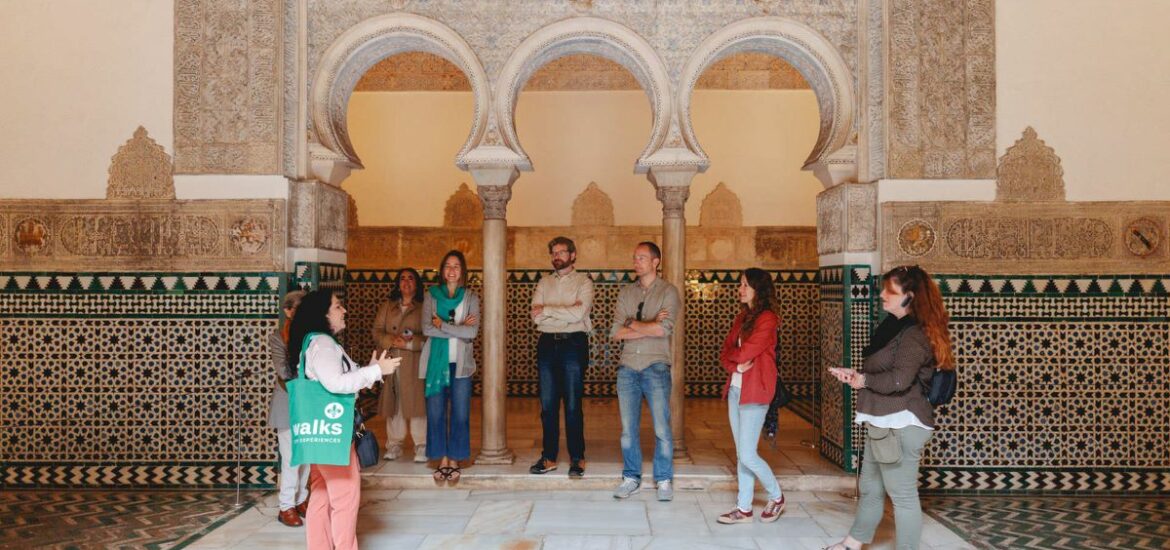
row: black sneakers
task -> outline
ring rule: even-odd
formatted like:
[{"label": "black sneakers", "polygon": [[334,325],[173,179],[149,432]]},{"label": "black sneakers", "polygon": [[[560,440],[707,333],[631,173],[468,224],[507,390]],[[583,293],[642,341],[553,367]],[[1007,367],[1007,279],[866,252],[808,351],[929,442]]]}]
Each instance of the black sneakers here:
[{"label": "black sneakers", "polygon": [[583,478],[585,471],[585,460],[572,460],[571,465],[569,469],[569,474],[568,474],[570,478]]},{"label": "black sneakers", "polygon": [[531,474],[543,474],[557,469],[557,463],[550,461],[543,457],[541,457],[538,461],[531,466],[529,470]]}]

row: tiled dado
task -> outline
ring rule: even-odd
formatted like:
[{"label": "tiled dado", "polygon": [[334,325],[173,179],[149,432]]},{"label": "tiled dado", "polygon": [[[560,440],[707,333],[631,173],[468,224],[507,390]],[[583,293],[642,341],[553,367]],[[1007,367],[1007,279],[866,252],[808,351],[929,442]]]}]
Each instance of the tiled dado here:
[{"label": "tiled dado", "polygon": [[274,326],[285,273],[0,273],[0,463],[0,484],[6,487],[53,486],[234,486],[238,472],[245,486],[269,486],[274,479],[275,437],[266,424],[272,383],[266,337]]},{"label": "tiled dado", "polygon": [[827,367],[859,368],[861,364],[861,350],[868,344],[873,325],[874,276],[869,266],[849,265],[822,267],[819,272],[820,297],[819,304],[820,346],[820,367],[815,375],[819,377],[820,413],[820,451],[823,456],[850,472],[855,472],[860,461],[861,451],[859,430],[853,425],[854,398],[852,390],[828,374]]},{"label": "tiled dado", "polygon": [[[718,355],[725,335],[737,310],[735,299],[739,271],[691,271],[687,285],[687,396],[719,396],[725,375],[718,365]],[[815,410],[816,367],[819,361],[817,305],[819,289],[814,271],[773,271],[783,321],[779,343],[781,371],[797,396],[793,409],[811,419]],[[508,395],[537,395],[537,373],[535,365],[536,341],[539,335],[527,314],[536,285],[543,271],[509,271],[507,283],[507,318]],[[596,286],[593,311],[594,331],[590,338],[590,366],[586,374],[586,394],[593,396],[615,396],[615,384],[620,348],[606,337],[620,288],[634,280],[631,271],[588,271]],[[352,357],[368,357],[373,346],[370,332],[378,305],[389,295],[395,272],[384,270],[356,270],[345,273],[348,316],[347,346]],[[480,271],[470,273],[468,287],[478,292],[482,289]],[[428,285],[437,282],[435,271],[423,271],[423,277]],[[481,346],[475,346],[478,361]]]},{"label": "tiled dado", "polygon": [[992,277],[943,274],[937,278],[952,319],[951,328],[961,382],[954,402],[937,410],[939,429],[923,457],[923,488],[934,490],[1001,491],[1083,491],[1170,492],[1170,311],[1170,277],[1149,275]]}]

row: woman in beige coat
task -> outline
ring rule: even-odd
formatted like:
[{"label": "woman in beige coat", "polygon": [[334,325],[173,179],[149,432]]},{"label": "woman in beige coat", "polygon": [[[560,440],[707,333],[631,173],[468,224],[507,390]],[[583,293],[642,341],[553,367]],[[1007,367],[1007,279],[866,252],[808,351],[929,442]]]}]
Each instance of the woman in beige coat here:
[{"label": "woman in beige coat", "polygon": [[378,351],[389,350],[393,357],[402,357],[402,362],[396,375],[385,377],[380,399],[379,414],[386,419],[387,433],[387,447],[384,459],[396,460],[401,454],[408,427],[414,444],[414,462],[426,462],[426,442],[427,424],[423,382],[418,375],[419,356],[425,341],[422,328],[421,308],[423,299],[423,286],[418,272],[410,267],[398,271],[394,288],[389,299],[379,307],[372,330],[373,340]]}]

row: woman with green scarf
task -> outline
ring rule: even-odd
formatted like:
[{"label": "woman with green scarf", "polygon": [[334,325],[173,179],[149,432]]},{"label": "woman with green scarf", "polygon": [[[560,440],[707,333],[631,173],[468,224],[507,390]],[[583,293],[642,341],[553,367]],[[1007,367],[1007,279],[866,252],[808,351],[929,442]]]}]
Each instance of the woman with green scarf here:
[{"label": "woman with green scarf", "polygon": [[433,476],[436,483],[457,483],[461,475],[459,462],[470,459],[470,432],[469,419],[472,388],[472,376],[476,369],[473,353],[473,342],[477,335],[481,301],[476,294],[466,289],[467,273],[465,256],[455,249],[445,255],[439,269],[441,283],[431,287],[424,295],[422,314],[424,335],[428,337],[420,356],[419,378],[425,380],[424,391],[427,414],[426,454],[429,460],[438,462]]}]

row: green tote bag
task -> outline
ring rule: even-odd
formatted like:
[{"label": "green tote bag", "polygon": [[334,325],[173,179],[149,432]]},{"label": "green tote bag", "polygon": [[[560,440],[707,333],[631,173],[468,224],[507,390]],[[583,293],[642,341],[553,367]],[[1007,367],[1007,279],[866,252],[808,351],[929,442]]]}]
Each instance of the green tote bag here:
[{"label": "green tote bag", "polygon": [[319,381],[306,379],[305,374],[305,353],[312,338],[319,335],[332,338],[325,333],[309,333],[305,338],[302,345],[297,378],[288,381],[286,385],[289,394],[290,420],[292,435],[292,448],[291,465],[313,464],[332,465],[348,465],[352,447],[355,394],[337,394],[329,392]]}]

